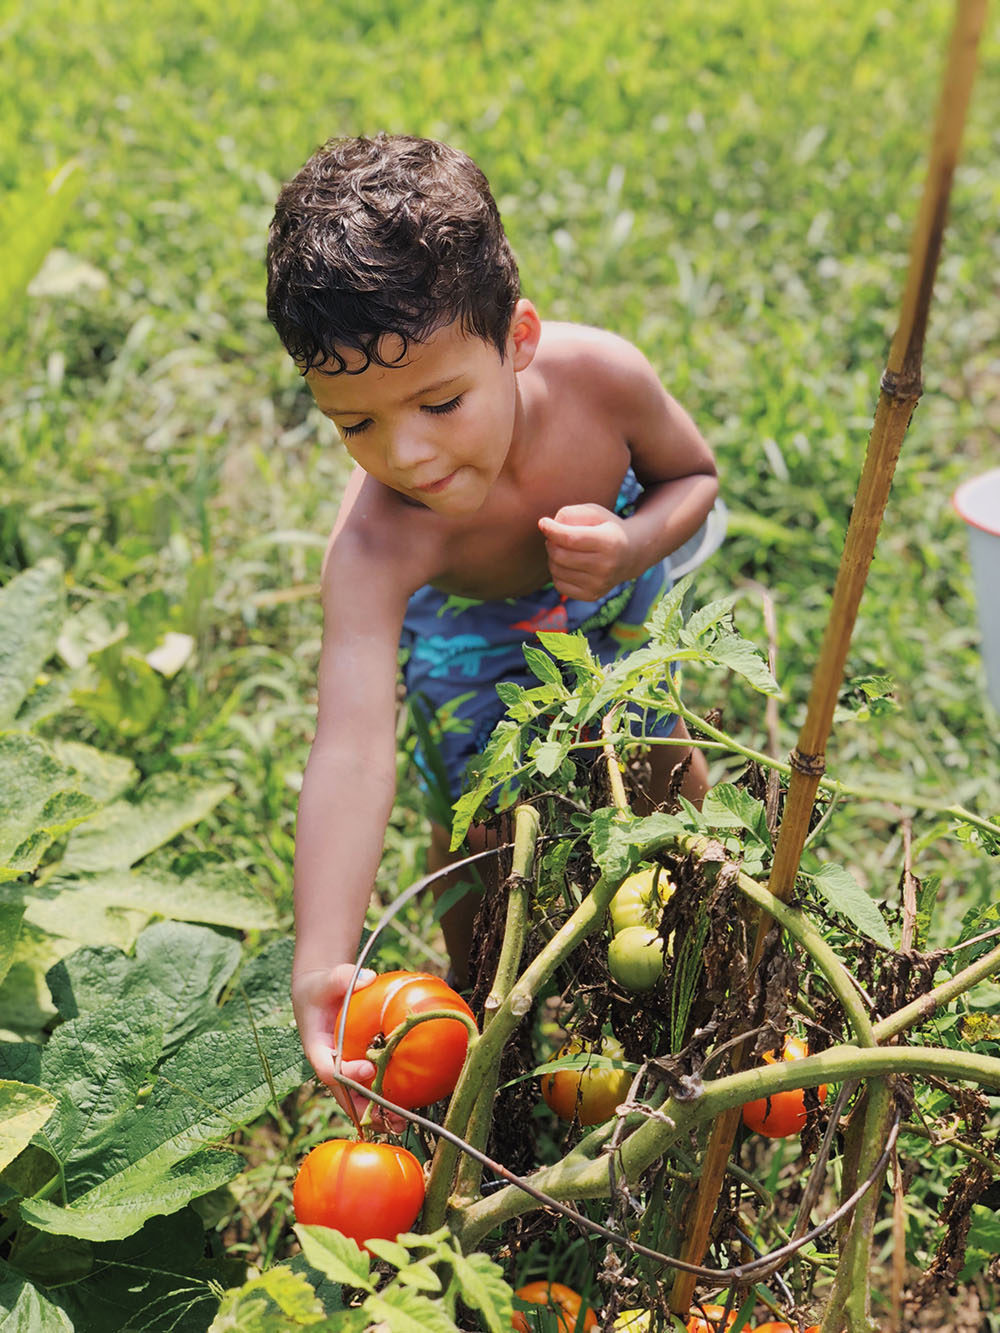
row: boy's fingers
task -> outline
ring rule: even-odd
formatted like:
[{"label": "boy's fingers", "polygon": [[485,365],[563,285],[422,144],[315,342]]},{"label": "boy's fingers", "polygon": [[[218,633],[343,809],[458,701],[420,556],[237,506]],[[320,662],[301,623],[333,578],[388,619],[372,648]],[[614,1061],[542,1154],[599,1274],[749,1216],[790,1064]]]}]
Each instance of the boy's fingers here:
[{"label": "boy's fingers", "polygon": [[544,518],[539,520],[539,527],[548,544],[576,551],[599,551],[608,547],[610,534],[604,525],[575,526],[562,524],[550,519]]}]

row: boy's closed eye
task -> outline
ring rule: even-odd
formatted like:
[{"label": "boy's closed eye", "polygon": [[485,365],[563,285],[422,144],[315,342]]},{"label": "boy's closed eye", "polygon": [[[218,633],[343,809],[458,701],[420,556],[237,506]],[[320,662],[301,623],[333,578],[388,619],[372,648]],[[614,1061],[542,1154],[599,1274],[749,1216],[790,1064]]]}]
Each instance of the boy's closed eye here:
[{"label": "boy's closed eye", "polygon": [[[433,415],[444,415],[455,411],[460,407],[464,395],[460,394],[442,404],[427,404],[422,406],[421,410]],[[371,424],[371,419],[367,418],[360,422],[350,425],[341,425],[339,429],[344,438],[350,438],[357,435],[367,429]]]}]

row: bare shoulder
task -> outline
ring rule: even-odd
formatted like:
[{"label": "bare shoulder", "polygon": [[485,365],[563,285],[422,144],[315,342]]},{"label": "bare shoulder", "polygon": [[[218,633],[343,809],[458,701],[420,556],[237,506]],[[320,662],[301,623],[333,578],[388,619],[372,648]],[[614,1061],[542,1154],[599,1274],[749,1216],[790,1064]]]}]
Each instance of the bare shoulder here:
[{"label": "bare shoulder", "polygon": [[575,392],[586,392],[608,400],[612,409],[642,390],[658,394],[663,392],[658,375],[644,354],[626,339],[608,330],[580,324],[547,321],[543,323],[543,334],[539,349],[540,369],[558,384],[566,381]]},{"label": "bare shoulder", "polygon": [[443,557],[443,540],[438,525],[427,511],[407,504],[401,497],[356,469],[348,484],[323,560],[322,597],[326,618],[344,630],[356,620],[371,625],[374,618],[393,621],[391,632],[395,633],[410,595],[439,572]]}]

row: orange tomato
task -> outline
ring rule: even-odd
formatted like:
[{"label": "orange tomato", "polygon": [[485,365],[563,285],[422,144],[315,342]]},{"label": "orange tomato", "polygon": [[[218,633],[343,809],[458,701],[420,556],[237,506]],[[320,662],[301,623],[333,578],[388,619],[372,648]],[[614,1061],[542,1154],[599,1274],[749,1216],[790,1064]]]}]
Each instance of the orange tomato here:
[{"label": "orange tomato", "polygon": [[[793,1089],[746,1103],[742,1109],[743,1123],[750,1129],[767,1137],[782,1138],[799,1133],[805,1124],[807,1116],[804,1092],[800,1089]],[[797,1038],[789,1037],[785,1040],[782,1058],[786,1061],[792,1061],[808,1056],[808,1044]],[[823,1103],[827,1094],[827,1085],[820,1085],[816,1090],[819,1102]],[[772,1050],[762,1056],[765,1063],[776,1064],[777,1058]]]},{"label": "orange tomato", "polygon": [[718,1333],[720,1327],[728,1328],[736,1321],[737,1313],[731,1309],[722,1326],[725,1306],[713,1303],[704,1302],[695,1304],[693,1315],[691,1314],[686,1325],[687,1333]]},{"label": "orange tomato", "polygon": [[[417,1025],[398,1043],[385,1071],[382,1086],[384,1097],[405,1108],[427,1106],[453,1092],[465,1059],[469,1036],[465,1022],[441,1017]],[[348,1009],[343,1046],[343,1059],[364,1059],[375,1037],[387,1038],[409,1015],[435,1010],[448,1009],[473,1017],[470,1007],[445,981],[432,975],[405,971],[385,973],[352,995]]]},{"label": "orange tomato", "polygon": [[407,1150],[390,1144],[336,1139],[323,1142],[308,1153],[300,1167],[293,1186],[293,1203],[297,1221],[304,1225],[323,1225],[337,1230],[360,1244],[372,1239],[391,1239],[409,1230],[423,1206],[425,1188],[423,1171],[417,1159]]},{"label": "orange tomato", "polygon": [[[769,1321],[748,1331],[748,1333],[797,1333],[797,1329],[782,1321]],[[819,1333],[819,1324],[803,1329],[801,1333]]]},{"label": "orange tomato", "polygon": [[[626,1097],[633,1078],[626,1070],[595,1066],[591,1067],[553,1071],[543,1075],[540,1081],[542,1096],[548,1106],[563,1120],[571,1121],[575,1118],[581,1126],[597,1125],[611,1118],[616,1108]],[[600,1053],[613,1060],[624,1060],[624,1050],[616,1038],[604,1038]],[[576,1054],[584,1051],[583,1044],[574,1037],[559,1050],[558,1057]]]},{"label": "orange tomato", "polygon": [[[580,1295],[571,1288],[556,1282],[535,1281],[527,1284],[514,1292],[515,1296],[524,1302],[545,1306],[557,1313],[559,1333],[584,1333],[597,1327],[598,1321],[592,1309],[584,1303]],[[521,1311],[514,1311],[512,1318],[512,1327],[522,1333],[533,1333],[532,1325]]]}]

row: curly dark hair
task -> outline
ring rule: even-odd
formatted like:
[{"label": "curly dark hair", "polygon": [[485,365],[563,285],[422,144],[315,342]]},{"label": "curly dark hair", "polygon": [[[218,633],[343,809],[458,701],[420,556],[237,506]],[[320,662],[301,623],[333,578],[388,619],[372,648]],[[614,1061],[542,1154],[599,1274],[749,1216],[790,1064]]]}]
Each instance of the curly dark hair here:
[{"label": "curly dark hair", "polygon": [[[336,375],[346,370],[343,349],[359,351],[365,359],[358,372],[373,362],[384,367],[404,360],[410,340],[419,342],[457,318],[465,331],[493,343],[503,357],[513,311],[520,293],[518,271],[486,177],[468,156],[440,142],[410,136],[379,134],[372,138],[332,139],[314,153],[278,196],[267,249],[267,314],[303,375],[312,368]],[[402,341],[402,352],[390,363],[380,355],[381,340],[389,333]]]}]

